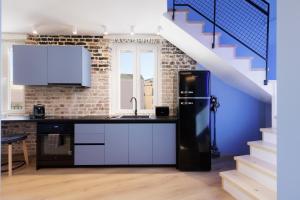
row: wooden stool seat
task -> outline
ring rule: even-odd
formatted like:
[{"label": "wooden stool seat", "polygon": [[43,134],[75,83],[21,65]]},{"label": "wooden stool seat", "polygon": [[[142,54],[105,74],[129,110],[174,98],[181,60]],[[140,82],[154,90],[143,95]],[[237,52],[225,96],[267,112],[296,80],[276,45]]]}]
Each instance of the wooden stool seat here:
[{"label": "wooden stool seat", "polygon": [[12,176],[12,169],[13,171],[12,162],[13,164],[12,157],[12,144],[15,143],[22,141],[23,145],[23,149],[24,157],[26,165],[29,165],[28,153],[27,148],[26,142],[27,136],[26,134],[10,134],[12,135],[2,136],[1,139],[1,144],[8,144],[8,172],[9,176]]}]

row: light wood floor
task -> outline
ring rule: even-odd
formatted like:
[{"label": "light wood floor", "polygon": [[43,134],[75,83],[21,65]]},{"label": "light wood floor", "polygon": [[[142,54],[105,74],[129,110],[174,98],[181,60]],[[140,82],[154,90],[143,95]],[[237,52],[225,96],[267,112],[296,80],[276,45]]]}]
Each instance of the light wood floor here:
[{"label": "light wood floor", "polygon": [[228,194],[221,189],[221,180],[218,174],[219,171],[234,168],[233,161],[226,159],[220,160],[215,162],[213,171],[209,172],[180,172],[173,168],[94,168],[60,169],[42,169],[35,171],[33,162],[30,167],[17,169],[12,177],[8,177],[6,173],[2,174],[0,197],[1,200],[178,200],[234,200]]}]

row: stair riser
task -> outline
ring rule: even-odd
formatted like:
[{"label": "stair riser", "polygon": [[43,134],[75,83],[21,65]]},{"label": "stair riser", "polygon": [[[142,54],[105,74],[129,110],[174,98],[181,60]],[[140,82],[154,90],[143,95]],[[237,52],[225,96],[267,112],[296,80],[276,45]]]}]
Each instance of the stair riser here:
[{"label": "stair riser", "polygon": [[277,162],[277,158],[276,153],[260,148],[259,148],[252,146],[250,148],[250,155],[254,157],[270,163],[276,166]]},{"label": "stair riser", "polygon": [[[222,79],[226,83],[240,90],[244,91],[248,94],[254,97],[263,101],[268,102],[271,100],[271,96],[269,92],[263,85],[263,79],[256,83],[251,78],[244,74],[240,72],[233,66],[232,66],[227,62],[228,58],[223,58],[217,54],[213,52],[211,46],[212,38],[210,34],[203,33],[198,35],[203,36],[207,36],[204,41],[195,38],[186,30],[181,27],[179,23],[187,23],[185,16],[177,16],[177,12],[174,22],[170,13],[164,15],[160,22],[160,24],[163,28],[161,32],[161,35],[180,49],[187,54],[196,61],[200,63],[204,66],[214,74]],[[249,67],[249,75],[251,75],[251,70]],[[218,40],[218,36],[216,39]]]},{"label": "stair riser", "polygon": [[274,191],[276,191],[277,186],[275,177],[264,172],[258,169],[252,167],[242,162],[237,161],[237,169],[238,171],[246,176],[255,180],[261,184],[265,186]]},{"label": "stair riser", "polygon": [[[188,33],[199,41],[208,48],[210,48],[212,47],[213,35],[212,33],[203,33],[203,26],[205,26],[201,23],[197,24],[198,23],[189,23],[187,20],[187,13],[185,12],[180,12],[175,14],[175,24],[176,24]],[[218,46],[220,37],[221,36],[217,35],[216,34],[215,41],[216,46]]]},{"label": "stair riser", "polygon": [[228,179],[223,178],[222,181],[223,189],[226,191],[232,196],[236,199],[239,200],[256,200],[256,199],[249,195],[234,184],[232,182],[227,180]]},{"label": "stair riser", "polygon": [[273,144],[275,144],[276,146],[277,142],[277,135],[273,133],[264,132],[263,135],[263,141]]},{"label": "stair riser", "polygon": [[235,58],[235,48],[229,47],[221,47],[223,48],[215,47],[217,48],[213,49],[213,52],[220,56],[221,58],[231,60]]}]

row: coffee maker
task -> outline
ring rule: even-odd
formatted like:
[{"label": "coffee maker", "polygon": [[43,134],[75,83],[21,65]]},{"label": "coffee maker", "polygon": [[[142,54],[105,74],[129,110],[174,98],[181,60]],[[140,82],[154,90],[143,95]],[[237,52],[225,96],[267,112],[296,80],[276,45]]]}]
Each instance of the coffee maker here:
[{"label": "coffee maker", "polygon": [[33,118],[37,119],[41,119],[45,118],[45,106],[41,104],[37,104],[33,106]]}]

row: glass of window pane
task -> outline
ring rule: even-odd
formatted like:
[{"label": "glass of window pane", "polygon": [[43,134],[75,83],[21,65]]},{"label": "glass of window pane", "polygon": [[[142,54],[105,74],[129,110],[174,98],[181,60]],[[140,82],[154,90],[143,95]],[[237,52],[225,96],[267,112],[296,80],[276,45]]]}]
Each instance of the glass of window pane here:
[{"label": "glass of window pane", "polygon": [[132,104],[130,101],[131,97],[133,97],[133,84],[134,76],[133,78],[134,60],[134,56],[133,52],[127,51],[122,51],[124,52],[120,52],[120,103],[121,109],[132,109]]},{"label": "glass of window pane", "polygon": [[152,51],[148,51],[146,52],[142,52],[140,55],[140,104],[141,109],[153,109],[153,105],[154,97],[153,99],[154,94],[153,89],[154,91],[154,84],[155,64],[155,59],[154,52]]}]

